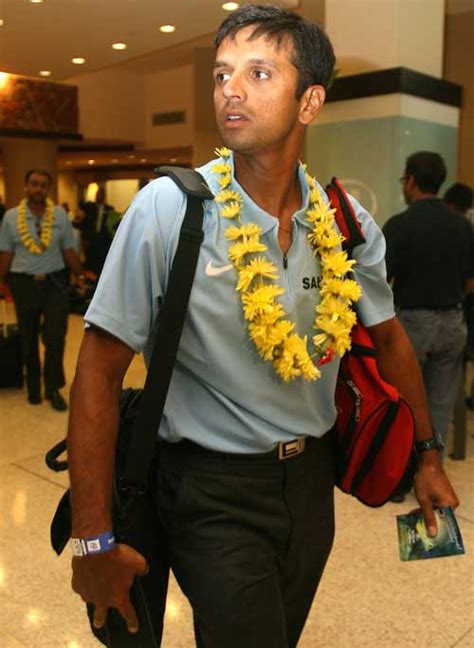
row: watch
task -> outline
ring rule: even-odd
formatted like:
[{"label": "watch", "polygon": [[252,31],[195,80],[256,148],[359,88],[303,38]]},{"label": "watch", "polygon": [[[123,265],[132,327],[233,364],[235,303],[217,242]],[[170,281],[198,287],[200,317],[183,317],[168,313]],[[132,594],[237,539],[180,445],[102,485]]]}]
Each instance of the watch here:
[{"label": "watch", "polygon": [[428,439],[420,441],[415,441],[414,445],[417,453],[419,453],[430,450],[435,449],[439,451],[443,450],[444,446],[443,444],[439,442],[437,438],[434,436]]}]

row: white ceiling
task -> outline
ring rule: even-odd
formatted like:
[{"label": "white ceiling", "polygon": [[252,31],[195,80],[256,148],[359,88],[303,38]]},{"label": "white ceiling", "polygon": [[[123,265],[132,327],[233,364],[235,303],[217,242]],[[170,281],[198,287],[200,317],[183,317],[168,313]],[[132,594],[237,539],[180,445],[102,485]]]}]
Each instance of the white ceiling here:
[{"label": "white ceiling", "polygon": [[[212,43],[212,34],[227,14],[221,7],[223,0],[46,0],[35,5],[28,0],[0,0],[0,19],[4,22],[0,29],[0,71],[38,77],[40,70],[51,70],[51,80],[61,80],[127,61],[132,68],[145,70],[152,65],[157,66],[157,53],[163,53],[163,64],[176,64],[176,60],[185,62],[187,52],[195,41]],[[304,3],[308,5],[322,5],[324,0],[276,0],[275,4],[297,9]],[[170,35],[159,32],[159,26],[165,24],[176,25],[176,31]],[[110,46],[118,41],[128,44],[125,51],[115,51]],[[70,61],[74,57],[82,57],[86,59],[85,65],[75,65]]]}]

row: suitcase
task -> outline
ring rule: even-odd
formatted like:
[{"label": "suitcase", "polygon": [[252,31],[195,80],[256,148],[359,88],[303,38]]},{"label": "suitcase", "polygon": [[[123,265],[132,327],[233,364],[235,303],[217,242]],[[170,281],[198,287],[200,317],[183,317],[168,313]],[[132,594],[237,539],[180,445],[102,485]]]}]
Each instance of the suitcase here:
[{"label": "suitcase", "polygon": [[23,387],[23,364],[21,346],[21,342],[17,324],[7,324],[6,309],[4,298],[0,298],[1,305],[0,336],[0,387],[15,387],[19,388]]}]

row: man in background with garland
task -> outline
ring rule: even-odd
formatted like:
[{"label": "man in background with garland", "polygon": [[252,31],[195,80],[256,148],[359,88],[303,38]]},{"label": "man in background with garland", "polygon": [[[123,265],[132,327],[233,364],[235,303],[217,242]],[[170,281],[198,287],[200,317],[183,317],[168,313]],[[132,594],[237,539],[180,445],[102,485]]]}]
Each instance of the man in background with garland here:
[{"label": "man in background with garland", "polygon": [[53,181],[49,173],[39,169],[33,169],[27,172],[25,179],[25,198],[19,206],[8,210],[4,217],[0,234],[0,285],[9,271],[9,280],[17,315],[26,372],[28,402],[33,405],[41,404],[42,400],[39,342],[40,330],[45,350],[43,376],[45,396],[56,411],[67,411],[67,405],[59,390],[65,383],[63,360],[69,306],[68,291],[69,277],[65,265],[82,281],[82,267],[75,248],[76,243],[71,224],[65,211],[47,197]]},{"label": "man in background with garland", "polygon": [[[204,238],[164,415],[157,433],[160,442],[155,505],[167,534],[172,571],[193,607],[197,645],[201,648],[294,648],[297,644],[333,543],[335,469],[330,430],[336,418],[334,395],[340,355],[347,347],[351,323],[350,303],[359,297],[358,312],[376,344],[381,372],[407,396],[415,414],[421,451],[415,487],[430,535],[437,534],[433,506],[459,503],[441,465],[432,436],[418,365],[407,338],[394,315],[391,292],[385,280],[384,237],[371,217],[355,199],[351,199],[367,241],[354,250],[354,276],[360,288],[344,278],[350,264],[339,250],[341,238],[333,222],[324,191],[298,161],[307,128],[321,110],[335,61],[331,44],[322,30],[294,13],[269,6],[247,5],[232,13],[222,24],[216,38],[214,101],[218,126],[226,148],[218,150],[218,158],[199,169],[216,198],[204,203]],[[154,340],[154,323],[164,296],[187,200],[171,179],[162,178],[149,183],[134,199],[117,233],[86,318],[87,325],[72,392],[68,445],[73,514],[73,588],[85,600],[95,604],[94,625],[102,627],[110,607],[118,609],[131,632],[137,632],[138,620],[128,594],[132,580],[147,571],[146,560],[129,546],[114,542],[110,506],[120,390],[123,377],[135,353],[144,351],[148,361]],[[87,555],[88,542],[95,548],[94,555]]]}]

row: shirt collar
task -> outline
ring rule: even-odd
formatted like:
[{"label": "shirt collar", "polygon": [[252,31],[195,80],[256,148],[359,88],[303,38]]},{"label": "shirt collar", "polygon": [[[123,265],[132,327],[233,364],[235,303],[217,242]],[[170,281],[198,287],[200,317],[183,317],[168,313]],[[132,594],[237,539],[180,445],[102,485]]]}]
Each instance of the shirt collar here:
[{"label": "shirt collar", "polygon": [[[243,203],[242,207],[241,216],[243,223],[256,222],[261,228],[263,234],[273,229],[278,227],[278,219],[274,217],[257,205],[238,182],[235,178],[234,157],[233,151],[226,162],[231,166],[232,174],[232,182],[229,188],[238,191],[242,198]],[[309,189],[303,165],[299,162],[297,171],[301,189],[302,197],[302,207],[294,213],[294,219],[306,228],[311,229],[311,225],[306,218],[306,213],[309,203]],[[214,173],[211,182],[214,193],[218,193],[221,189]],[[327,201],[326,195],[318,182],[318,187],[321,189],[323,197]],[[225,162],[222,158],[218,162]]]}]

